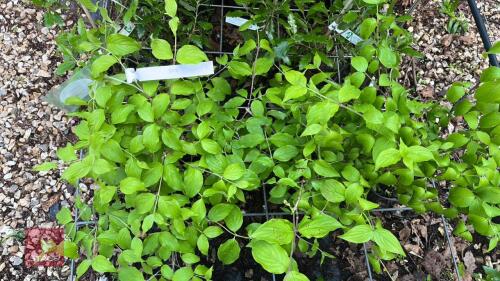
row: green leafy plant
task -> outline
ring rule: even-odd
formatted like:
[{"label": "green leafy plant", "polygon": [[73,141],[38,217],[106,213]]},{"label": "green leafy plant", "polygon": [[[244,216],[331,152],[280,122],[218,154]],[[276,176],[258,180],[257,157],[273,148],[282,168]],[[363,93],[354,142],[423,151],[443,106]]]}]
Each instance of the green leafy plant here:
[{"label": "green leafy plant", "polygon": [[[351,243],[372,243],[369,259],[375,271],[380,274],[383,262],[406,255],[398,240],[371,212],[380,205],[367,199],[370,193],[384,190],[418,213],[432,211],[456,221],[455,234],[471,241],[474,231],[490,239],[490,251],[496,248],[499,236],[498,224],[494,223],[500,201],[498,166],[499,160],[499,68],[487,68],[476,87],[456,82],[448,91],[447,98],[453,105],[452,111],[436,102],[421,102],[413,99],[397,80],[403,54],[419,55],[411,49],[411,35],[399,25],[409,19],[379,9],[380,0],[352,1],[346,6],[338,2],[328,8],[322,1],[311,6],[298,0],[294,3],[300,8],[277,22],[288,32],[284,37],[278,36],[278,27],[272,24],[276,14],[290,12],[289,4],[263,12],[270,3],[240,2],[254,8],[238,14],[252,20],[238,30],[245,40],[236,45],[231,56],[217,56],[217,77],[126,83],[123,68],[166,63],[193,64],[209,60],[199,45],[200,41],[180,32],[180,6],[196,20],[200,12],[172,0],[147,3],[142,1],[131,2],[133,12],[120,14],[118,22],[133,19],[138,27],[129,36],[120,34],[106,14],[96,28],[88,29],[80,20],[77,33],[65,34],[72,47],[63,53],[67,56],[77,50],[88,58],[84,65],[90,69],[92,80],[89,101],[73,98],[66,102],[81,106],[81,111],[69,114],[80,119],[73,131],[79,140],[58,150],[57,156],[68,165],[61,177],[72,184],[83,178],[91,178],[96,185],[90,206],[76,200],[80,220],[93,220],[95,225],[76,228],[70,209],[63,208],[56,218],[66,227],[65,255],[72,258],[81,258],[76,275],[81,278],[90,268],[97,272],[115,275],[120,280],[212,280],[213,266],[206,258],[214,252],[222,264],[234,264],[244,247],[250,248],[253,259],[268,272],[285,275],[284,280],[309,280],[298,268],[297,253],[329,259],[332,255],[319,247],[318,240],[336,232],[339,238]],[[288,218],[274,218],[262,223],[245,222],[243,205],[266,188],[270,208],[290,213]],[[342,28],[354,29],[364,41],[354,47],[336,33],[308,39],[306,33],[317,34],[331,18],[334,13]],[[353,53],[348,69],[339,73],[328,56],[333,38],[341,43],[340,48]],[[162,10],[156,21],[169,23],[148,33],[150,22],[140,12]],[[467,124],[463,130],[442,136],[451,119],[463,118]],[[50,161],[34,168],[40,171],[56,168],[58,164]],[[263,27],[258,31],[247,30],[248,23]],[[81,160],[75,155],[80,149],[86,153]],[[187,30],[198,30],[193,21]]]},{"label": "green leafy plant", "polygon": [[64,22],[61,16],[60,12],[55,11],[62,8],[66,7],[60,3],[62,2],[55,0],[32,0],[31,2],[35,5],[41,7],[42,7],[47,10],[44,12],[43,21],[45,26],[47,27],[60,26],[64,26]]},{"label": "green leafy plant", "polygon": [[468,31],[469,25],[465,16],[461,11],[458,16],[457,13],[458,7],[460,4],[460,0],[443,0],[441,7],[441,12],[449,17],[447,25],[447,29],[448,33],[453,34],[463,34]]}]

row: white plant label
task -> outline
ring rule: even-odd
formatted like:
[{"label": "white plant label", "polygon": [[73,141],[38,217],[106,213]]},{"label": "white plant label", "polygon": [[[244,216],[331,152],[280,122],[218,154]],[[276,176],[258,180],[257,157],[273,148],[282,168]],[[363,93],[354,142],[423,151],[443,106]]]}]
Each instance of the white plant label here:
[{"label": "white plant label", "polygon": [[131,32],[135,29],[135,24],[131,22],[129,22],[122,27],[118,33],[127,36],[129,36]]},{"label": "white plant label", "polygon": [[133,69],[135,68],[127,68],[125,71],[127,83],[131,83],[135,81],[142,81],[163,80],[185,78],[201,76],[205,76],[214,74],[214,67],[212,61],[208,61],[197,64],[176,65],[160,66],[148,67]]},{"label": "white plant label", "polygon": [[335,22],[331,23],[328,28],[335,31],[350,42],[355,45],[364,40],[350,30],[343,30],[338,28],[338,24]]},{"label": "white plant label", "polygon": [[[238,17],[226,17],[225,19],[226,23],[241,27],[243,25],[248,22],[248,20],[244,18]],[[258,30],[259,28],[257,25],[253,24],[248,27],[249,30]]]}]

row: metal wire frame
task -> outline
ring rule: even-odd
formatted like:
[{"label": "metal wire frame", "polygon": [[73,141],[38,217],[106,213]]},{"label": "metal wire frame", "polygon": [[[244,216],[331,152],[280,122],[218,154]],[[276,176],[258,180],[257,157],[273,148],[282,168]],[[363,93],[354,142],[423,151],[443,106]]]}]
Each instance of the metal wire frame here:
[{"label": "metal wire frame", "polygon": [[[247,10],[251,8],[224,4],[224,0],[220,0],[220,4],[200,4],[203,6],[220,9],[220,15],[219,51],[204,51],[208,54],[222,55],[226,54],[230,55],[232,52],[223,51],[224,31],[224,19],[225,11],[233,9]],[[490,42],[483,19],[477,7],[475,0],[468,0],[469,5],[486,50],[492,46]],[[267,189],[264,183],[262,187],[262,194],[264,201],[263,212],[244,213],[243,217],[258,217],[265,218],[266,221],[272,217],[281,216],[288,216],[292,214],[285,212],[269,212],[269,207],[267,201]],[[449,226],[445,217],[441,215],[441,219],[444,226],[445,236],[452,258],[452,262],[455,274],[458,281],[462,281],[458,264],[458,260],[453,249]],[[369,280],[373,281],[373,274],[369,260],[367,247],[366,243],[363,243],[363,252]],[[412,208],[406,207],[391,207],[387,208],[379,208],[371,210],[370,212],[395,212],[412,211]],[[79,221],[78,209],[75,208],[74,222],[76,231],[81,226],[95,225],[96,221]],[[328,57],[335,59],[337,74],[337,78],[339,83],[341,82],[340,65],[340,58],[337,43],[335,47],[336,55]],[[71,259],[70,272],[70,280],[75,281],[75,260]],[[494,55],[490,55],[490,64],[498,67],[498,63]],[[75,197],[79,196],[80,192],[78,183],[75,189]],[[272,273],[272,280],[276,281],[276,275]],[[83,158],[83,151],[80,151],[80,158]],[[299,11],[299,9],[289,9],[292,11]],[[343,56],[342,58],[351,57],[349,56]]]}]

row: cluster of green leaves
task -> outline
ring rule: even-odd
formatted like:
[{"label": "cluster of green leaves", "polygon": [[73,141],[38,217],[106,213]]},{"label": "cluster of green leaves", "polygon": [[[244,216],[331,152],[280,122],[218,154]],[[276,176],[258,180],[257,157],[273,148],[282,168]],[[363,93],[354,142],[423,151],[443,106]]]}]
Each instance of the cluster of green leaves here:
[{"label": "cluster of green leaves", "polygon": [[46,27],[60,26],[64,26],[64,22],[59,11],[56,10],[63,8],[64,10],[65,6],[60,2],[62,1],[54,0],[31,0],[32,3],[37,6],[43,8],[47,11],[44,12],[43,18],[43,22]]},{"label": "cluster of green leaves", "polygon": [[449,34],[463,34],[468,32],[469,25],[465,16],[462,12],[457,13],[460,4],[460,0],[443,0],[440,9],[442,13],[448,16],[448,22],[446,28]]},{"label": "cluster of green leaves", "polygon": [[[242,246],[249,247],[255,261],[270,273],[285,274],[285,280],[309,280],[297,269],[296,252],[328,259],[331,255],[317,241],[337,230],[340,239],[353,243],[371,243],[370,261],[376,272],[381,272],[381,261],[406,255],[398,239],[369,213],[380,205],[367,199],[370,192],[384,189],[419,213],[433,211],[456,221],[455,234],[470,240],[473,231],[490,238],[490,251],[496,247],[500,233],[494,219],[499,213],[500,198],[498,173],[500,134],[499,100],[500,69],[492,67],[485,71],[477,88],[470,89],[465,83],[455,83],[446,96],[454,105],[451,111],[437,102],[416,101],[397,80],[403,54],[415,55],[410,46],[412,37],[399,25],[409,18],[394,16],[391,7],[380,10],[381,0],[349,1],[345,7],[338,0],[329,8],[322,2],[313,4],[295,0],[298,10],[279,21],[286,31],[286,40],[280,39],[277,26],[273,30],[274,9],[254,15],[251,8],[241,15],[262,28],[258,31],[239,29],[246,41],[234,48],[232,56],[217,56],[218,77],[125,83],[124,67],[166,63],[195,64],[209,59],[194,40],[184,44],[176,39],[190,36],[180,32],[179,5],[173,0],[160,1],[131,1],[133,13],[120,16],[142,26],[142,6],[148,6],[149,11],[162,9],[160,23],[166,22],[169,29],[159,33],[121,35],[103,11],[103,20],[97,28],[89,29],[80,21],[72,44],[89,57],[88,65],[93,79],[89,101],[72,98],[69,103],[82,106],[82,111],[70,114],[82,120],[73,129],[79,141],[58,150],[57,156],[69,166],[61,176],[72,184],[83,178],[92,178],[96,184],[91,207],[77,200],[80,220],[95,220],[95,225],[76,228],[70,211],[65,208],[58,215],[58,221],[65,225],[69,239],[65,244],[65,254],[71,258],[83,257],[76,271],[79,278],[91,268],[98,273],[116,274],[120,280],[212,280],[213,266],[209,258],[214,251],[222,264],[232,264],[238,259]],[[309,42],[305,34],[331,19],[330,14],[344,27],[357,32],[365,40],[352,49],[349,70],[340,83],[336,78],[339,74],[326,55],[333,37],[344,46],[351,44],[334,33]],[[289,219],[275,218],[263,223],[245,223],[241,206],[263,187],[267,187],[270,207],[290,212]],[[466,121],[466,129],[441,137],[451,120],[459,117]],[[45,163],[35,169],[46,170],[57,167],[57,163]],[[85,156],[80,160],[75,153],[85,150]],[[270,3],[262,2],[260,12]],[[241,1],[240,5],[259,5]],[[210,240],[224,239],[218,244]]]}]

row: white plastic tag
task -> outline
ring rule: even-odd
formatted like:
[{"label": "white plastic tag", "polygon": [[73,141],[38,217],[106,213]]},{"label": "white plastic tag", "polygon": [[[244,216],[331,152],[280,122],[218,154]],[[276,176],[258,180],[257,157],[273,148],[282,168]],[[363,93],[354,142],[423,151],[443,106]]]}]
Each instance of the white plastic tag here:
[{"label": "white plastic tag", "polygon": [[338,24],[335,22],[334,22],[327,27],[331,30],[334,30],[350,42],[355,45],[364,40],[350,30],[343,30],[338,28]]},{"label": "white plastic tag", "polygon": [[[225,22],[236,26],[240,26],[240,27],[245,24],[248,20],[244,18],[238,17],[226,17]],[[248,27],[249,30],[258,30],[259,28],[257,25],[253,24]]]},{"label": "white plastic tag", "polygon": [[127,36],[129,36],[131,32],[135,29],[135,24],[131,22],[129,22],[122,27],[118,33]]},{"label": "white plastic tag", "polygon": [[214,74],[214,69],[212,61],[208,61],[197,64],[176,65],[160,66],[148,67],[133,69],[135,68],[127,68],[125,71],[127,83],[131,83],[135,81],[143,81],[162,80],[184,78],[200,76],[205,76]]}]

